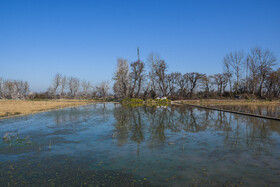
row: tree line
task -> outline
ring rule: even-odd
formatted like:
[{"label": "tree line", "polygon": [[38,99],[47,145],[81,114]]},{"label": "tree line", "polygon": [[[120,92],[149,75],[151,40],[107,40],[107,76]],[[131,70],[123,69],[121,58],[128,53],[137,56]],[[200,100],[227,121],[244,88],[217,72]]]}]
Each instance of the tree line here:
[{"label": "tree line", "polygon": [[276,57],[267,49],[257,47],[246,53],[242,51],[231,52],[225,55],[223,59],[223,72],[211,75],[207,75],[199,72],[192,72],[186,73],[174,72],[168,73],[168,65],[161,57],[156,54],[152,53],[148,56],[146,64],[138,58],[135,62],[129,63],[127,59],[119,58],[117,62],[117,69],[113,78],[114,81],[113,90],[116,97],[127,98],[125,97],[136,98],[145,98],[161,96],[168,96],[174,99],[179,98],[209,98],[232,97],[239,97],[244,96],[248,97],[271,98],[280,98],[280,68],[274,69],[276,67],[277,63]]},{"label": "tree line", "polygon": [[5,80],[0,77],[0,99],[58,99],[62,98],[73,99],[89,99],[104,98],[109,95],[110,86],[108,81],[102,81],[95,85],[88,81],[82,81],[78,78],[74,77],[66,77],[59,73],[57,73],[54,77],[47,91],[39,93],[34,92],[30,92],[30,85],[27,81],[17,80]]},{"label": "tree line", "polygon": [[110,86],[108,81],[103,81],[95,85],[93,84],[89,81],[84,80],[82,81],[78,78],[71,76],[72,77],[63,76],[62,74],[58,73],[53,77],[52,83],[45,94],[46,95],[51,98],[70,98],[87,99],[91,99],[100,97],[104,98],[104,97],[108,96],[109,92]]},{"label": "tree line", "polygon": [[139,52],[137,61],[129,63],[127,59],[121,57],[117,61],[117,68],[113,76],[113,96],[110,92],[110,85],[108,81],[103,81],[94,85],[90,81],[82,80],[72,76],[68,77],[58,73],[54,77],[51,84],[46,92],[40,93],[31,93],[29,88],[30,84],[26,81],[16,80],[5,80],[0,77],[0,99],[19,99],[36,98],[40,99],[63,98],[91,99],[110,96],[118,98],[155,98],[159,96],[167,96],[172,99],[212,98],[232,97],[265,98],[280,98],[280,68],[276,69],[277,65],[277,59],[270,50],[257,47],[246,53],[243,51],[237,51],[226,54],[223,59],[223,72],[211,75],[207,75],[199,72],[189,72],[185,73],[175,72],[168,73],[168,66],[165,60],[158,55],[154,53],[149,54],[145,64],[139,57]]},{"label": "tree line", "polygon": [[24,99],[28,97],[29,91],[29,84],[27,81],[15,80],[4,80],[4,79],[0,77],[0,99]]}]

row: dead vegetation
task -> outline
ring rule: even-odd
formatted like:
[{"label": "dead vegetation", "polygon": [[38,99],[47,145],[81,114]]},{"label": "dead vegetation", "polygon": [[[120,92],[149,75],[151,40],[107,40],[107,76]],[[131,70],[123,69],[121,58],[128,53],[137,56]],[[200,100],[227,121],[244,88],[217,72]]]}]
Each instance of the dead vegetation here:
[{"label": "dead vegetation", "polygon": [[214,106],[212,105],[217,105],[222,106],[220,105],[235,106],[249,106],[247,105],[254,106],[280,106],[280,100],[267,101],[265,100],[226,100],[210,99],[207,99],[203,100],[179,100],[174,102],[177,103],[187,104],[200,105],[209,105]]},{"label": "dead vegetation", "polygon": [[0,118],[18,115],[27,114],[37,113],[42,111],[53,110],[63,108],[71,107],[89,104],[94,102],[95,101],[85,100],[57,100],[37,101],[32,101],[24,100],[26,101],[20,100],[0,100]]}]

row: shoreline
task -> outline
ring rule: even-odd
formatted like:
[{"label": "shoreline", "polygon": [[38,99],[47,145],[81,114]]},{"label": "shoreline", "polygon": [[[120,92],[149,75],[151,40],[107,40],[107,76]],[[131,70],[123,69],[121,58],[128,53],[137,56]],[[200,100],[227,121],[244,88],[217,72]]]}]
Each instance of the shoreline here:
[{"label": "shoreline", "polygon": [[119,102],[112,102],[96,101],[92,101],[92,102],[85,104],[70,106],[63,107],[59,108],[48,109],[34,112],[30,113],[22,114],[12,115],[8,116],[0,117],[0,121],[5,119],[14,118],[26,116],[31,115],[47,112],[60,110],[69,108],[73,108],[78,107],[90,105],[100,103],[118,103],[119,105]]},{"label": "shoreline", "polygon": [[60,110],[70,108],[72,108],[84,106],[93,104],[95,103],[87,103],[89,104],[78,105],[66,107],[57,108],[53,109],[48,109],[44,110],[31,113],[22,114],[14,115],[7,116],[3,117],[0,117],[0,121],[4,119],[6,119],[20,117],[31,115],[42,113],[47,112]]},{"label": "shoreline", "polygon": [[[228,110],[216,108],[216,106],[226,106],[224,105],[233,106],[280,106],[280,100],[265,101],[263,100],[233,100],[213,99],[204,99],[200,100],[179,100],[171,101],[170,105],[181,105],[197,107],[214,110],[220,110],[226,112],[243,114],[244,115],[251,115],[251,113],[241,113],[237,111],[232,110]],[[68,102],[72,102],[74,104],[71,106],[64,106],[63,105],[51,106],[55,108],[39,109],[37,111],[24,113],[16,112],[13,113],[21,113],[19,114],[14,114],[14,116],[11,112],[11,115],[5,116],[0,117],[0,120],[19,117],[41,113],[59,110],[70,108],[85,106],[97,103],[116,103],[120,104],[120,102],[113,101],[105,102],[107,101],[94,100],[90,101],[78,100],[51,100],[47,101],[36,101],[34,102],[38,102],[38,105],[44,102],[48,103],[49,102],[58,103],[65,102],[64,104]],[[274,117],[257,115],[252,114],[256,117],[267,118],[267,117],[271,119],[276,117]],[[34,101],[31,100],[27,100],[22,102],[33,104]],[[20,102],[22,101],[10,100],[4,100],[7,102]],[[81,104],[75,104],[75,102],[81,102]],[[276,118],[276,120],[279,120],[280,118]],[[7,110],[6,113],[8,113]]]}]

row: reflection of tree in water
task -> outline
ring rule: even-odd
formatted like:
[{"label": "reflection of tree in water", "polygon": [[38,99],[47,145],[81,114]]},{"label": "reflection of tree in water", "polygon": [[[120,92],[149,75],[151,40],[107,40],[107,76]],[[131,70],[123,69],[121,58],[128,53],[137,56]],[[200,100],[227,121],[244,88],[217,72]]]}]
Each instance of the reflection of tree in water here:
[{"label": "reflection of tree in water", "polygon": [[61,125],[65,124],[69,122],[71,122],[71,124],[80,123],[78,122],[86,121],[90,118],[90,114],[84,110],[82,110],[78,108],[69,108],[69,111],[56,111],[54,114],[54,120],[57,125]]},{"label": "reflection of tree in water", "polygon": [[122,145],[123,144],[127,143],[129,135],[128,136],[129,132],[130,114],[131,110],[128,110],[128,109],[124,107],[116,106],[115,110],[114,111],[114,115],[117,122],[115,125],[115,131],[113,135],[114,136],[118,139],[118,144]]},{"label": "reflection of tree in water", "polygon": [[103,104],[98,104],[86,106],[76,107],[70,108],[66,110],[55,111],[53,114],[54,120],[57,125],[69,125],[69,121],[71,125],[79,124],[78,123],[87,121],[93,116],[101,116],[103,120],[104,119],[108,119],[110,117],[110,113],[106,106],[106,103],[101,103]]},{"label": "reflection of tree in water", "polygon": [[247,116],[228,113],[218,111],[217,119],[214,125],[216,130],[225,131],[224,144],[225,146],[230,147],[234,149],[249,149],[255,152],[269,152],[269,146],[272,142],[271,137],[270,139],[271,133],[271,125],[273,125],[273,120],[266,120],[259,118]]},{"label": "reflection of tree in water", "polygon": [[127,107],[117,106],[114,111],[114,115],[116,120],[114,136],[117,138],[119,146],[120,145],[127,143],[129,139],[139,144],[146,139],[151,147],[167,140],[167,131],[172,132],[180,132],[182,131],[192,133],[213,129],[216,131],[226,132],[221,135],[224,136],[224,145],[236,149],[244,148],[259,152],[264,151],[269,151],[269,146],[272,140],[270,139],[271,131],[276,124],[272,121],[252,117],[233,114],[217,111],[200,109],[189,107],[183,107],[173,106],[165,108],[147,107]]},{"label": "reflection of tree in water", "polygon": [[259,115],[269,116],[276,117],[280,117],[280,106],[270,105],[264,105],[266,106],[260,105],[246,105],[230,106],[224,105],[226,106],[220,105],[222,106],[214,106],[216,107],[228,110],[238,111],[240,112],[251,113]]}]

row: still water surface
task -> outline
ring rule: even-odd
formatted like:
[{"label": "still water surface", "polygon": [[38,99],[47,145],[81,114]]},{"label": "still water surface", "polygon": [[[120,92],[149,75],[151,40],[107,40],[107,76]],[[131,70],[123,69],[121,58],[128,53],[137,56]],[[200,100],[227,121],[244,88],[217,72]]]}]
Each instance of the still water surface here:
[{"label": "still water surface", "polygon": [[254,114],[258,115],[267,116],[273,117],[280,118],[280,104],[279,106],[277,105],[256,105],[213,105],[209,104],[211,105],[206,105],[204,106],[208,106],[216,108],[228,110],[242,112]]},{"label": "still water surface", "polygon": [[97,104],[42,113],[19,118],[0,120],[0,178],[1,186],[138,186],[272,186],[280,186],[280,122],[228,113],[197,108],[172,106],[166,108],[148,107],[124,107],[118,104]]}]

